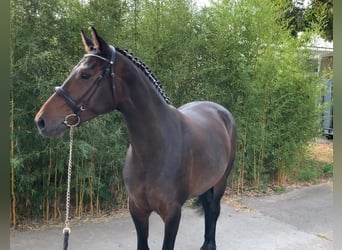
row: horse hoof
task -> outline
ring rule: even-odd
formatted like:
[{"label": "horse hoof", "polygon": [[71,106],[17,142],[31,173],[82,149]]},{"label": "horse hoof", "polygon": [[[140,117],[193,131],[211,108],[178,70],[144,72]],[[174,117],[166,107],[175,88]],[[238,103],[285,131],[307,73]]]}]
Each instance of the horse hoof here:
[{"label": "horse hoof", "polygon": [[201,250],[216,250],[216,245],[208,244],[203,245],[200,249]]}]

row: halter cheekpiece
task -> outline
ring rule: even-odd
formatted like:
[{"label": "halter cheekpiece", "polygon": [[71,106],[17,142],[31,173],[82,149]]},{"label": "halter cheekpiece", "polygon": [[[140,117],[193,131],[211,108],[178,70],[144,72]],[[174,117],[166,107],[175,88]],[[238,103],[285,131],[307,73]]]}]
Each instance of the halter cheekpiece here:
[{"label": "halter cheekpiece", "polygon": [[[110,45],[111,51],[111,58],[110,60],[104,57],[94,54],[85,54],[84,57],[96,57],[106,62],[107,66],[94,82],[81,97],[76,100],[72,98],[64,91],[62,87],[59,86],[55,88],[56,93],[64,99],[64,100],[72,110],[74,114],[70,114],[65,117],[64,124],[69,127],[75,127],[79,125],[81,120],[79,115],[86,109],[88,104],[98,88],[103,78],[110,72],[111,77],[114,77],[114,72],[112,72],[112,67],[114,63],[115,59],[115,55],[116,51],[114,47]],[[113,95],[115,88],[115,83],[112,87]],[[89,97],[84,100],[87,95]]]}]

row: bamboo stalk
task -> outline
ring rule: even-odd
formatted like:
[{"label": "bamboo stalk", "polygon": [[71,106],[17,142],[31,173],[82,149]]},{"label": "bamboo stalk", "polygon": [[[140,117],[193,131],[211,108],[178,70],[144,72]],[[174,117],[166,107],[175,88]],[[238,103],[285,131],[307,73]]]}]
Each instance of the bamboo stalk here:
[{"label": "bamboo stalk", "polygon": [[94,213],[93,202],[93,187],[92,174],[89,178],[89,179],[90,195],[89,193],[90,197],[90,213],[92,217]]},{"label": "bamboo stalk", "polygon": [[75,184],[75,215],[79,214],[78,213],[78,205],[79,195],[78,191],[79,193],[79,187],[78,189],[79,185],[78,183],[79,179],[79,173],[77,165],[76,166]]},{"label": "bamboo stalk", "polygon": [[51,152],[51,148],[50,146],[49,155],[49,159],[48,170],[48,174],[46,186],[46,213],[45,220],[47,221],[49,220],[50,206],[49,194],[49,190],[51,175],[52,161]]},{"label": "bamboo stalk", "polygon": [[13,228],[16,228],[16,198],[14,190],[15,184],[15,175],[14,156],[14,101],[13,90],[11,90],[11,116],[10,127],[11,131],[10,148],[10,156],[12,160],[11,163],[11,196],[12,200],[11,205],[11,220]]},{"label": "bamboo stalk", "polygon": [[[100,210],[100,203],[99,199],[100,189],[100,185],[97,186],[96,202],[96,213],[99,214]],[[99,179],[101,179],[102,167],[102,165],[100,161],[99,172]]]},{"label": "bamboo stalk", "polygon": [[58,175],[57,166],[55,163],[54,179],[54,203],[53,207],[54,213],[54,220],[58,219],[57,218],[57,179]]},{"label": "bamboo stalk", "polygon": [[[246,147],[247,142],[248,128],[248,126],[245,126],[244,129],[244,139],[241,141],[243,142],[242,147],[241,153],[242,157],[241,162],[242,160],[240,167],[239,165],[239,169],[238,173],[239,173],[237,184],[237,193],[240,194],[242,193],[244,189],[245,179],[244,180],[246,163],[247,162],[246,157],[247,145]],[[246,120],[248,123],[249,119],[249,113],[247,110],[246,115]]]},{"label": "bamboo stalk", "polygon": [[100,206],[99,195],[97,192],[96,199],[96,214],[98,215],[100,211]]},{"label": "bamboo stalk", "polygon": [[[78,211],[77,215],[80,216],[82,216],[83,212],[83,207],[84,191],[84,178],[80,177],[82,178],[79,181],[80,184],[79,189],[79,196]],[[81,164],[81,169],[83,169],[84,163],[82,159]]]},{"label": "bamboo stalk", "polygon": [[78,208],[79,208],[78,212],[78,216],[82,216],[83,214],[83,207],[84,191],[84,187],[83,180],[81,180],[80,183],[80,188],[79,199],[79,203]]},{"label": "bamboo stalk", "polygon": [[[57,208],[58,218],[62,217],[61,216],[61,211],[58,205],[60,204],[61,194],[62,193],[58,192],[57,197]],[[62,173],[60,176],[59,183],[59,187],[62,187],[63,175]]]}]

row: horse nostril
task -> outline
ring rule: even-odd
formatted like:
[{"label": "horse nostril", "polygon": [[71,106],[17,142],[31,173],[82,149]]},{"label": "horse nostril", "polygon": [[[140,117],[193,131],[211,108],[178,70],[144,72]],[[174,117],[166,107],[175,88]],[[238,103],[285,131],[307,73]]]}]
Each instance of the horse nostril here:
[{"label": "horse nostril", "polygon": [[43,129],[45,127],[45,123],[43,118],[39,118],[37,122],[37,124],[39,128],[39,129]]}]

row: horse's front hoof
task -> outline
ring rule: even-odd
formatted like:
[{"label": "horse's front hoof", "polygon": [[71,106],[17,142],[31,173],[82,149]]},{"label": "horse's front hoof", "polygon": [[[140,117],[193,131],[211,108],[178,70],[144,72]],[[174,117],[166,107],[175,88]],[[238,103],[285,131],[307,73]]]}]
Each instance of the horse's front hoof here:
[{"label": "horse's front hoof", "polygon": [[210,244],[205,244],[199,249],[202,250],[216,250],[216,245],[214,244],[212,244],[208,243]]}]

